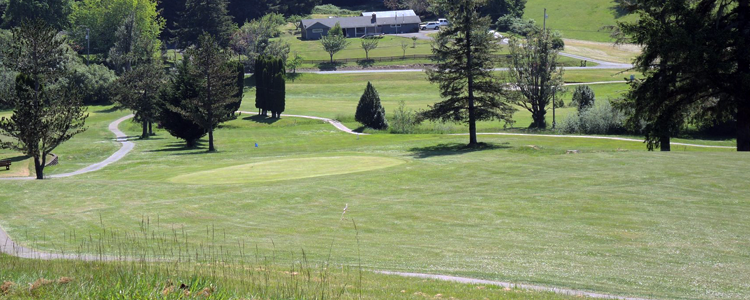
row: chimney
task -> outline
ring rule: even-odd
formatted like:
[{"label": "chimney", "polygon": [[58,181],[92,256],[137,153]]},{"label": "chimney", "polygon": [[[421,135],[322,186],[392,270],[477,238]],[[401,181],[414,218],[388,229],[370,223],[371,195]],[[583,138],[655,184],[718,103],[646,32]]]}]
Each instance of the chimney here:
[{"label": "chimney", "polygon": [[375,23],[377,22],[377,18],[375,13],[373,13],[372,16],[371,23]]}]

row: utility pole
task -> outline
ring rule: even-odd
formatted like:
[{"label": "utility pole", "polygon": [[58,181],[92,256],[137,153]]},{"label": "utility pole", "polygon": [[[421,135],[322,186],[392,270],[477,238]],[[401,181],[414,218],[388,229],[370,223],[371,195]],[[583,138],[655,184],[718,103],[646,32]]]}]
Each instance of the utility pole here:
[{"label": "utility pole", "polygon": [[547,12],[546,14],[547,9],[545,7],[544,12],[544,17],[543,26],[543,30],[546,31],[546,21],[548,17]]},{"label": "utility pole", "polygon": [[555,113],[556,103],[555,99],[557,87],[556,85],[553,89],[552,101],[553,107],[553,118],[552,129],[555,129],[556,125],[556,117]]},{"label": "utility pole", "polygon": [[90,55],[90,30],[87,26],[86,31],[87,51],[87,55],[86,62],[87,66],[89,65]]}]

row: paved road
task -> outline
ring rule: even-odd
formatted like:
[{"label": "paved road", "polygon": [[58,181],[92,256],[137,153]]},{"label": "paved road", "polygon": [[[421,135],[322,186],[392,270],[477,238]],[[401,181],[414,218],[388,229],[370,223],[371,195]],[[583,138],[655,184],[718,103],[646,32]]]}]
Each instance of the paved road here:
[{"label": "paved road", "polygon": [[[115,122],[110,123],[108,129],[115,134],[117,142],[121,143],[120,149],[103,161],[72,172],[45,176],[45,178],[62,178],[74,176],[96,171],[100,170],[105,167],[121,159],[133,149],[135,145],[133,142],[127,141],[127,135],[118,129],[119,124],[126,120],[135,117],[132,114],[113,121]],[[33,180],[37,177],[11,177],[7,178],[0,178],[0,181],[17,180]]]}]

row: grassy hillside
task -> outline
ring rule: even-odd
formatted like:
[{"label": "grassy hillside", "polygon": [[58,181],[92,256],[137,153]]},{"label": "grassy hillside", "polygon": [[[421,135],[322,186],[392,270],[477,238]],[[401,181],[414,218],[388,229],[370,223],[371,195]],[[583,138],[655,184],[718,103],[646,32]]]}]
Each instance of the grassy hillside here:
[{"label": "grassy hillside", "polygon": [[528,0],[524,17],[534,19],[541,25],[543,21],[544,11],[545,7],[549,16],[547,23],[548,28],[561,31],[565,38],[577,39],[595,41],[610,41],[609,37],[607,32],[600,31],[601,27],[607,25],[615,25],[617,21],[632,20],[635,16],[630,16],[620,17],[615,8],[616,4],[611,0]]}]

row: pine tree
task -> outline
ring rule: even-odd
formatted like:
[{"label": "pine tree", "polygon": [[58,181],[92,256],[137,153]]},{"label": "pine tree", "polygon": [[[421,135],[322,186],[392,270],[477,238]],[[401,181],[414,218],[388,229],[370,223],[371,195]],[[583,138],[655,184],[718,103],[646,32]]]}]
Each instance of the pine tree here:
[{"label": "pine tree", "polygon": [[231,36],[235,29],[236,25],[232,22],[232,18],[228,14],[227,7],[228,3],[227,0],[187,0],[184,11],[180,15],[180,20],[177,27],[176,33],[177,39],[182,46],[198,45],[200,36],[204,33],[211,34],[221,47],[227,47],[229,43]]},{"label": "pine tree", "polygon": [[120,107],[132,110],[135,116],[133,120],[142,124],[142,139],[146,139],[153,134],[151,124],[157,121],[158,107],[158,103],[161,89],[165,82],[166,76],[161,63],[155,62],[139,65],[134,69],[126,73],[115,81],[115,100]]},{"label": "pine tree", "polygon": [[494,54],[499,47],[489,32],[490,21],[488,17],[482,17],[478,11],[482,4],[481,0],[435,0],[433,5],[439,12],[444,12],[452,22],[451,26],[441,29],[433,46],[434,59],[437,64],[435,69],[426,71],[430,81],[439,84],[441,95],[445,100],[434,105],[419,114],[422,119],[458,122],[466,122],[469,126],[469,146],[473,147],[478,145],[476,130],[476,121],[498,119],[512,124],[512,114],[515,110],[505,97],[501,82],[491,71],[495,65]]},{"label": "pine tree", "polygon": [[365,126],[371,128],[379,130],[386,129],[388,125],[385,114],[385,111],[381,103],[378,92],[370,82],[368,82],[367,86],[359,101],[355,115],[355,120]]},{"label": "pine tree", "polygon": [[183,114],[169,107],[183,109],[188,104],[183,102],[187,99],[193,99],[199,96],[198,89],[198,79],[190,75],[195,74],[188,69],[191,68],[188,60],[182,60],[177,67],[177,73],[171,81],[169,88],[163,90],[160,97],[158,121],[161,126],[174,137],[185,140],[188,148],[192,148],[196,146],[199,139],[206,135],[208,131],[188,118]]},{"label": "pine tree", "polygon": [[191,76],[197,78],[197,96],[186,100],[180,108],[170,106],[170,108],[181,113],[204,129],[208,131],[209,141],[209,152],[217,151],[214,145],[213,132],[219,124],[235,118],[234,113],[226,108],[238,101],[235,96],[237,92],[236,77],[233,71],[228,66],[229,58],[214,38],[207,33],[200,36],[198,46],[188,50],[186,59],[193,65],[189,70]]},{"label": "pine tree", "polygon": [[38,19],[34,21],[23,21],[21,26],[13,29],[12,42],[3,52],[8,64],[5,66],[18,73],[16,80],[15,94],[9,99],[3,99],[14,109],[11,118],[4,117],[0,118],[0,148],[19,151],[33,158],[37,179],[43,179],[47,156],[62,143],[85,130],[85,120],[88,116],[73,86],[59,86],[54,88],[50,87],[65,81],[68,72],[65,68],[67,46],[62,38],[58,36],[57,30]]}]

